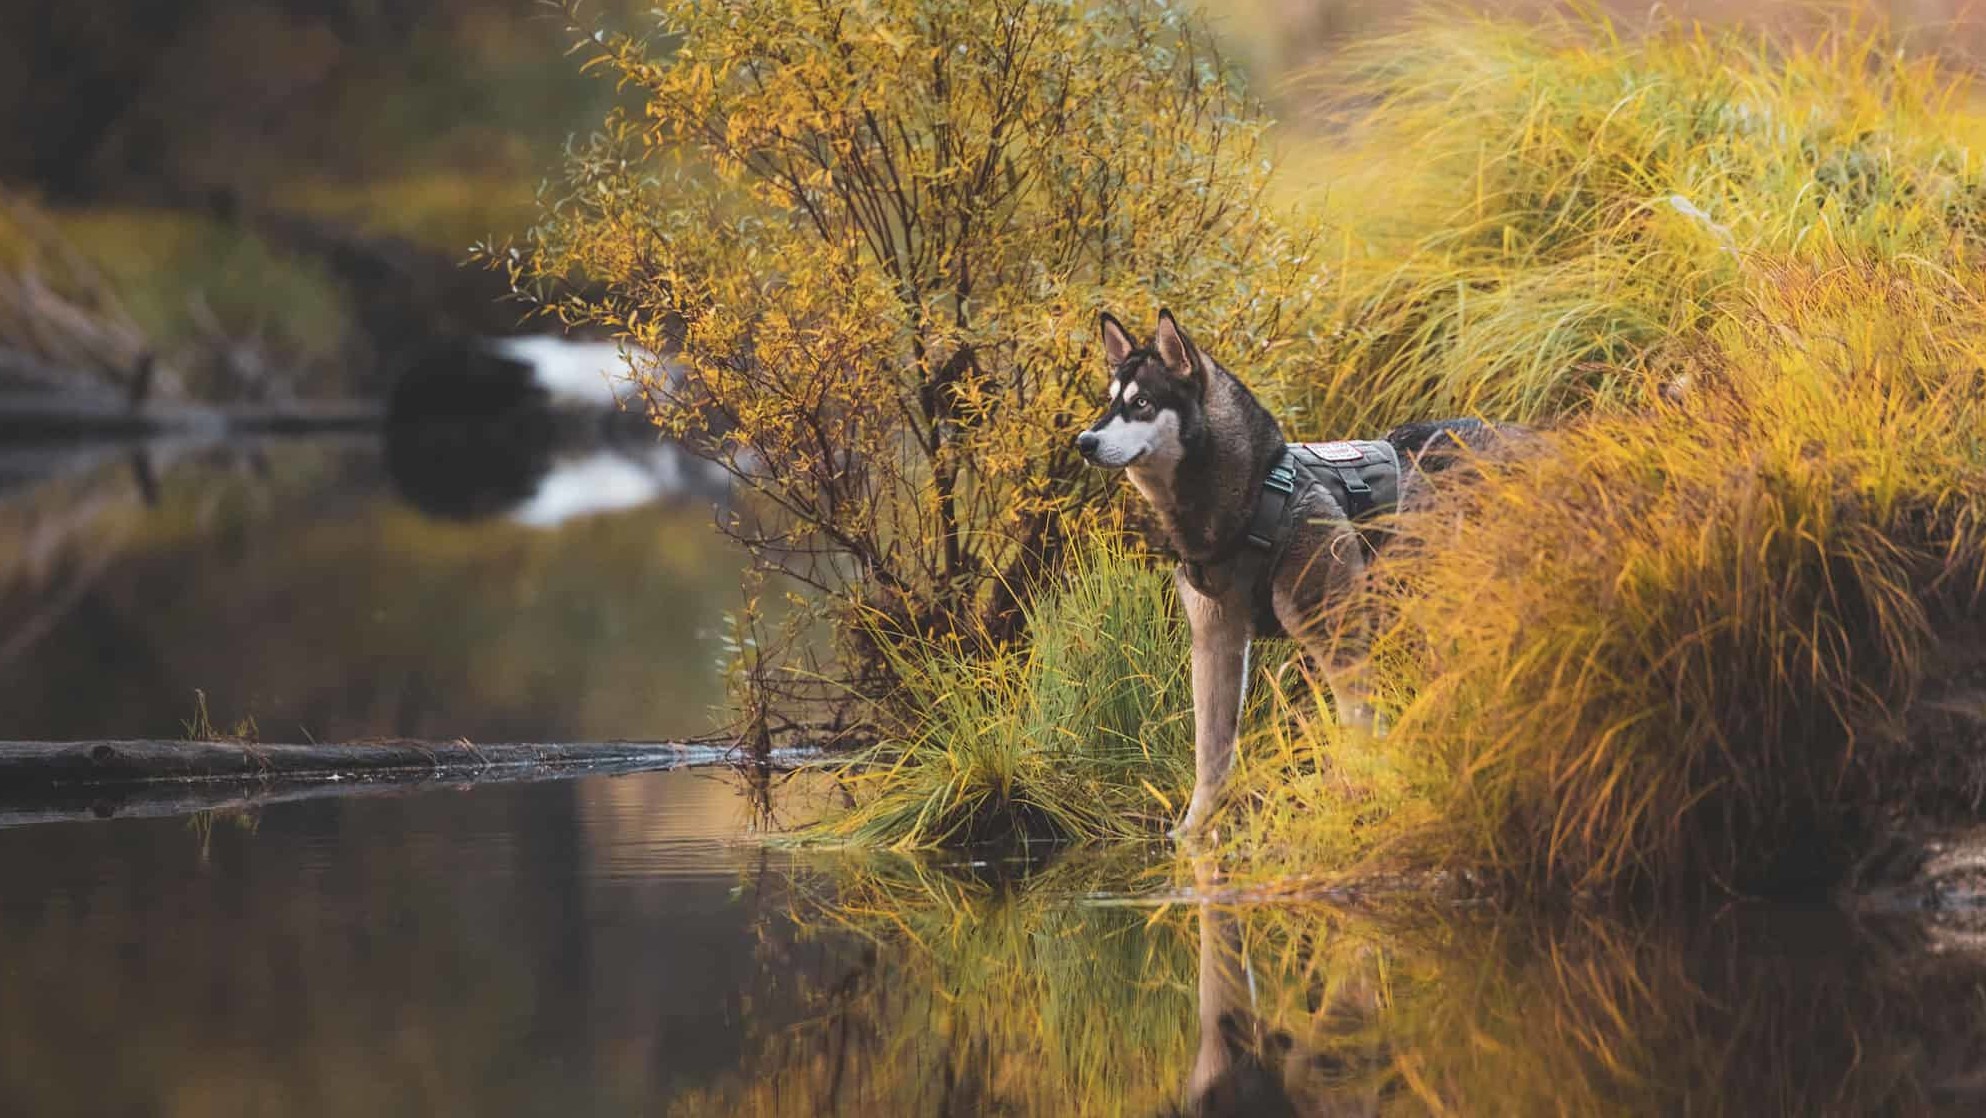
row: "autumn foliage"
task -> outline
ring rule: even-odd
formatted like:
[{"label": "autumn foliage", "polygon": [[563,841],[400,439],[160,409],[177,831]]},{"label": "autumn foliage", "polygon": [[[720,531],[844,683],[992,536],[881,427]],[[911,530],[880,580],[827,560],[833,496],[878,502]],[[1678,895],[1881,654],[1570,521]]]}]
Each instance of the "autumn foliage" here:
[{"label": "autumn foliage", "polygon": [[572,323],[608,327],[650,352],[680,355],[673,384],[658,365],[641,369],[657,423],[674,435],[719,429],[755,512],[735,526],[760,561],[831,592],[845,630],[996,645],[1017,632],[1025,590],[1052,567],[1074,533],[1096,518],[1109,490],[1074,454],[1070,440],[1095,407],[1103,374],[1092,336],[1099,308],[1149,315],[1161,303],[1191,309],[1196,334],[1266,387],[1279,381],[1286,331],[1314,295],[1304,239],[1264,216],[1264,120],[1193,18],[1163,0],[889,0],[853,5],[813,0],[752,0],[716,5],[674,0],[650,38],[587,30],[589,65],[621,82],[632,103],[574,155],[569,189],[513,263],[519,287]]}]

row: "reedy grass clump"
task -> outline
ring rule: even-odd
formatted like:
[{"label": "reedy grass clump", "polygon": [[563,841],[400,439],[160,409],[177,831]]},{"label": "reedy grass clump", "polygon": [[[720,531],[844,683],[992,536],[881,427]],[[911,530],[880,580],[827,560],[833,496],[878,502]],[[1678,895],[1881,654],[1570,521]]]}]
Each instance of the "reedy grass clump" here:
[{"label": "reedy grass clump", "polygon": [[1360,47],[1315,80],[1325,101],[1339,106],[1345,133],[1295,152],[1304,179],[1325,183],[1324,216],[1338,227],[1337,301],[1329,351],[1306,406],[1328,427],[1366,430],[1424,414],[1467,413],[1538,422],[1595,404],[1641,404],[1650,378],[1683,357],[1720,315],[1720,299],[1747,282],[1745,261],[1759,255],[1814,261],[1837,254],[1940,257],[1981,237],[1986,173],[1974,154],[1986,139],[1986,117],[1969,105],[1963,83],[1928,59],[1902,54],[1880,27],[1794,42],[1732,30],[1663,29],[1633,38],[1584,13],[1537,25],[1444,16]]},{"label": "reedy grass clump", "polygon": [[882,743],[838,767],[856,806],[824,827],[818,837],[910,848],[1030,839],[1131,838],[1150,835],[1166,824],[1192,778],[1191,704],[1187,632],[1167,576],[1122,543],[1106,540],[1078,554],[1053,590],[1036,595],[1027,622],[1032,641],[975,657],[956,641],[877,641],[904,687],[879,714],[888,731]]},{"label": "reedy grass clump", "polygon": [[[1489,874],[1530,888],[1781,889],[1835,880],[1877,828],[1964,769],[1966,742],[1912,740],[1912,704],[1954,664],[1974,658],[1964,644],[1986,572],[1986,301],[1979,286],[1918,264],[1769,267],[1715,331],[1685,407],[1591,418],[1495,462],[1405,519],[1364,603],[1387,618],[1374,651],[1396,693],[1398,726],[1385,743],[1346,746],[1313,720],[1269,755],[1285,759],[1246,810],[1249,838],[1299,860],[1399,843],[1425,864]],[[1417,774],[1405,787],[1349,778],[1343,758],[1374,750]],[[1308,776],[1286,762],[1305,755],[1300,739],[1328,755]],[[1347,833],[1345,814],[1362,812],[1376,834]]]}]

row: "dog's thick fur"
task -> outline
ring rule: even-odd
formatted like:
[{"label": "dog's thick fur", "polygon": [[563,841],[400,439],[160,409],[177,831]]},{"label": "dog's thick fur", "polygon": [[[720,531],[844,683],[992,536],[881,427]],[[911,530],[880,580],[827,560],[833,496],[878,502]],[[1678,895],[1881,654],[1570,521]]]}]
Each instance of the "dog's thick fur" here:
[{"label": "dog's thick fur", "polygon": [[[1174,579],[1192,631],[1197,783],[1179,834],[1190,834],[1206,821],[1231,765],[1254,633],[1253,587],[1222,579],[1242,543],[1265,478],[1287,444],[1280,426],[1239,379],[1197,349],[1169,312],[1162,312],[1151,344],[1140,347],[1113,316],[1101,316],[1102,345],[1111,373],[1107,411],[1078,438],[1078,448],[1092,464],[1122,470],[1152,506],[1182,563]],[[1312,487],[1295,512],[1294,532],[1282,562],[1268,574],[1274,617],[1322,670],[1341,722],[1371,729],[1374,719],[1358,676],[1361,664],[1320,630],[1327,605],[1348,595],[1365,573],[1367,544],[1346,513],[1323,487]],[[1406,425],[1388,436],[1401,457],[1400,505],[1409,506],[1421,474],[1456,448],[1496,434],[1495,429],[1474,420],[1448,420]],[[1214,573],[1197,587],[1186,572],[1189,564]]]}]

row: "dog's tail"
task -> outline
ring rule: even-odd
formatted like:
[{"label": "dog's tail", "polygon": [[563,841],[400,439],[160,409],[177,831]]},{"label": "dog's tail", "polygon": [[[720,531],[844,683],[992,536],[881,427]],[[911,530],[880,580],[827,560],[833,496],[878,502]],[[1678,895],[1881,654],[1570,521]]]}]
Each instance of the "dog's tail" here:
[{"label": "dog's tail", "polygon": [[1525,431],[1519,426],[1508,424],[1492,424],[1472,417],[1410,422],[1396,427],[1384,436],[1384,440],[1393,446],[1403,462],[1414,462],[1422,471],[1438,470],[1455,461],[1461,451],[1483,452],[1509,436]]}]

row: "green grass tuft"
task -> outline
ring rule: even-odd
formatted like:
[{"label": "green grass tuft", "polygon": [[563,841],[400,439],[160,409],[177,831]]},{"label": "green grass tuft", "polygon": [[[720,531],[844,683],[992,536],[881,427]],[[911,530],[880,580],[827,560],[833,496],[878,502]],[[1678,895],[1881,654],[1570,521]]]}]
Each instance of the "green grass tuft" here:
[{"label": "green grass tuft", "polygon": [[1146,837],[1169,823],[1191,785],[1191,706],[1187,632],[1167,575],[1119,544],[1106,542],[1078,554],[1052,592],[1040,594],[1028,617],[1032,643],[976,659],[945,643],[878,641],[897,660],[890,667],[908,684],[882,717],[894,730],[884,743],[842,765],[839,772],[856,805],[815,837],[908,848],[990,842]]}]

